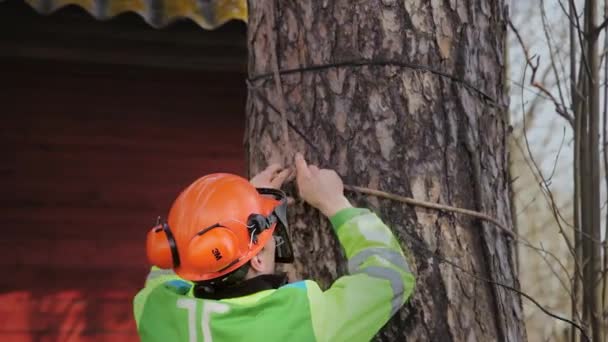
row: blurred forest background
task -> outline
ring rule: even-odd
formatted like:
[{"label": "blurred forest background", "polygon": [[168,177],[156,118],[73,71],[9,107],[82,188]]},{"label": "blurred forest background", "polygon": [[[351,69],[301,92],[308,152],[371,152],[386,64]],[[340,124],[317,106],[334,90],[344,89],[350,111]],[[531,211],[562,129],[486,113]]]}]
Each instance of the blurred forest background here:
[{"label": "blurred forest background", "polygon": [[[507,47],[511,118],[513,130],[511,142],[511,174],[514,193],[513,206],[519,233],[547,251],[542,253],[519,246],[518,253],[520,283],[523,290],[560,315],[584,322],[591,336],[594,329],[604,330],[602,340],[606,340],[607,323],[606,300],[606,244],[598,240],[606,241],[607,222],[606,189],[606,84],[608,72],[605,58],[608,46],[604,23],[608,9],[608,2],[556,0],[514,1],[510,5],[511,22]],[[551,318],[529,302],[523,300],[529,341],[557,340],[562,341],[577,340],[567,324]],[[592,161],[593,149],[586,142],[592,143],[590,134],[586,134],[584,124],[591,125],[594,110],[592,102],[597,102],[596,119],[599,124],[597,159]],[[589,74],[597,76],[597,95],[589,94],[594,88],[588,78]],[[596,33],[584,26],[595,15]],[[592,165],[596,166],[600,182],[591,184],[593,177]],[[596,270],[595,276],[586,279],[585,268]],[[585,200],[585,191],[597,192],[589,201]],[[584,287],[590,287],[587,292],[596,294],[584,300]],[[585,160],[584,147],[590,147],[589,160]],[[592,216],[598,217],[597,207],[600,211],[600,222],[591,222]],[[595,254],[585,251],[590,245]],[[593,224],[595,231],[585,232]]]}]

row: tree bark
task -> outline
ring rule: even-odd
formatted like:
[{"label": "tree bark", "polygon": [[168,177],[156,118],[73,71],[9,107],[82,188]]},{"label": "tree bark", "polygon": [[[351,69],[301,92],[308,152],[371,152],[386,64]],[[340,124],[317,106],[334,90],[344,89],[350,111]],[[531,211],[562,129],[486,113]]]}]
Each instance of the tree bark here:
[{"label": "tree bark", "polygon": [[[506,14],[503,0],[427,1],[278,0],[274,1],[249,1],[249,89],[247,111],[246,145],[250,171],[255,173],[271,162],[291,163],[295,151],[304,151],[310,161],[324,167],[336,169],[346,183],[374,188],[429,201],[482,211],[511,227],[506,143],[507,133],[507,97],[504,91],[504,37],[506,33]],[[491,225],[468,217],[412,207],[387,200],[351,194],[353,204],[373,209],[393,230],[403,246],[409,250],[418,277],[414,296],[378,335],[378,340],[487,341],[493,340],[516,341],[526,340],[520,298],[517,294],[472,277],[469,273],[518,288],[511,242]],[[295,272],[299,278],[312,278],[325,287],[346,271],[344,259],[326,218],[301,203],[290,207],[290,228],[296,252]],[[276,76],[279,71],[338,63],[306,71],[283,72],[278,83]],[[370,61],[382,61],[381,65],[369,65]],[[467,271],[453,266],[446,259]]]}]

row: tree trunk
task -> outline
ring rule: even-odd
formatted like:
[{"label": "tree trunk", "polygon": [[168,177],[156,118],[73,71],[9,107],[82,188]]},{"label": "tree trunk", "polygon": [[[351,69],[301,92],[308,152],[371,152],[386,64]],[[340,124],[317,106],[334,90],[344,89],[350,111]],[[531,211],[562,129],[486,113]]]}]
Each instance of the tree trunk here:
[{"label": "tree trunk", "polygon": [[[601,274],[602,270],[601,257],[602,250],[600,245],[597,241],[601,241],[601,227],[599,159],[599,118],[600,112],[599,93],[601,76],[599,70],[598,35],[590,34],[587,38],[586,55],[587,63],[591,76],[587,78],[588,86],[587,96],[589,111],[583,116],[582,125],[582,152],[581,171],[586,176],[583,177],[581,193],[582,198],[581,205],[582,228],[587,237],[583,241],[583,308],[586,312],[587,321],[591,326],[591,330],[594,341],[604,341],[603,336],[601,304]],[[597,28],[598,7],[596,0],[585,0],[585,18],[586,32],[594,32]]]},{"label": "tree trunk", "polygon": [[[484,212],[511,226],[506,146],[507,130],[507,97],[504,91],[503,56],[506,14],[503,0],[427,1],[277,0],[249,2],[249,92],[247,110],[246,146],[251,173],[258,171],[271,162],[291,163],[295,151],[304,151],[310,162],[339,171],[346,183],[374,188],[415,198]],[[485,341],[496,340],[517,341],[526,339],[522,317],[521,300],[517,294],[474,277],[465,272],[519,288],[514,272],[513,243],[491,225],[465,216],[449,214],[356,194],[349,194],[354,204],[375,210],[392,229],[404,247],[410,250],[417,274],[417,283],[413,298],[378,335],[380,340]],[[291,232],[296,251],[295,271],[299,278],[313,278],[326,287],[345,271],[345,262],[327,221],[311,208],[299,203],[290,208]],[[311,66],[322,66],[312,70],[284,71]],[[274,76],[281,72],[280,81]]]}]

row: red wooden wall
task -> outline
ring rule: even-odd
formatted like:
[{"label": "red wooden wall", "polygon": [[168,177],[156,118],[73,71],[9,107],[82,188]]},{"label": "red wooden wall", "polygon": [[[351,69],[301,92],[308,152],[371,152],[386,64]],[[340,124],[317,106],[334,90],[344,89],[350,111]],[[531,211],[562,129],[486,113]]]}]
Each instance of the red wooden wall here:
[{"label": "red wooden wall", "polygon": [[145,234],[158,215],[166,216],[172,202],[182,188],[201,175],[219,170],[244,174],[243,117],[245,102],[244,76],[239,74],[174,71],[160,69],[4,60],[0,60],[0,149],[2,157],[0,165],[0,304],[0,341],[138,341],[132,316],[131,299],[143,282],[147,269],[144,252]]}]

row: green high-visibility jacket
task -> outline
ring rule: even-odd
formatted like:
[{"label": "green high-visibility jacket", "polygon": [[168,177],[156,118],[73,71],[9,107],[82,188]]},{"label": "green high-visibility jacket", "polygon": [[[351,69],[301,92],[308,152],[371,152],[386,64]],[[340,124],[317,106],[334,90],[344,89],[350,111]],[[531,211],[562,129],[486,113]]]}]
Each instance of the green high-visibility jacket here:
[{"label": "green high-visibility jacket", "polygon": [[369,341],[410,296],[413,290],[415,280],[400,246],[391,232],[376,215],[365,209],[350,208],[343,210],[330,219],[348,259],[348,275],[339,277],[328,290],[324,291],[313,281],[307,280],[289,284],[275,289],[261,291],[248,296],[218,300],[199,299],[192,295],[192,284],[181,279],[171,272],[153,268],[146,282],[146,286],[134,298],[134,312],[140,337],[143,342],[156,341],[220,342],[229,341],[265,342],[274,341]]}]

